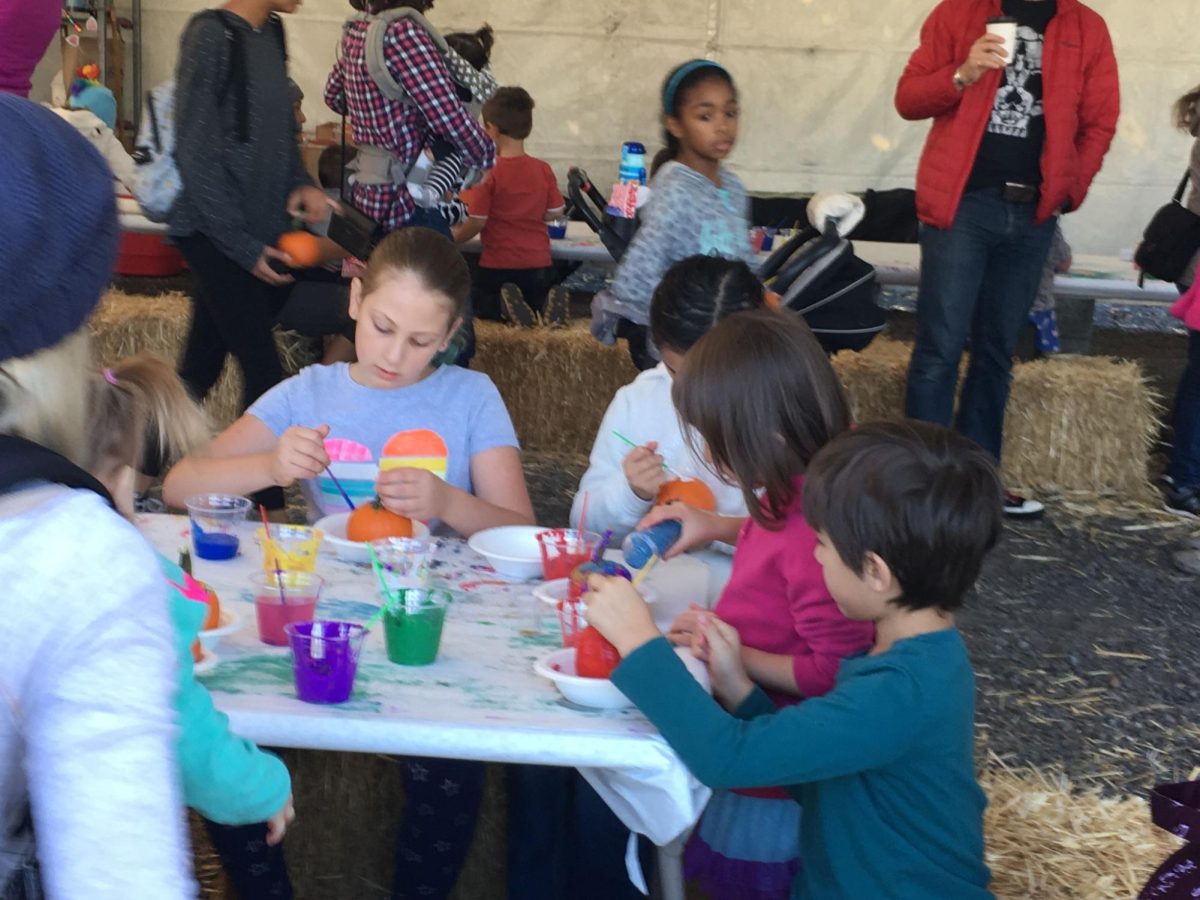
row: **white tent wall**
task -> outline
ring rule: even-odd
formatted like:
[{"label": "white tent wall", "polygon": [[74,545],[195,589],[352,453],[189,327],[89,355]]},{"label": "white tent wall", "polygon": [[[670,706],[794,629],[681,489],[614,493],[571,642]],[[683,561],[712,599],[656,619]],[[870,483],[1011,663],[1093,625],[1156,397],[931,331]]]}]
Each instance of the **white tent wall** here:
[{"label": "white tent wall", "polygon": [[[725,64],[737,79],[744,111],[740,141],[730,162],[755,193],[791,193],[830,188],[910,187],[928,124],[902,122],[891,105],[895,82],[916,42],[920,25],[934,5],[930,0],[440,0],[429,16],[443,31],[472,30],[487,20],[497,31],[493,68],[502,83],[526,86],[538,103],[529,151],[549,161],[562,178],[571,164],[583,165],[600,183],[613,179],[622,140],[638,139],[655,149],[659,144],[658,90],[667,69],[688,57],[709,55]],[[1120,67],[1123,111],[1116,140],[1083,210],[1067,218],[1065,228],[1076,251],[1115,254],[1132,247],[1153,210],[1166,200],[1184,167],[1189,139],[1171,129],[1169,109],[1174,99],[1200,79],[1194,24],[1200,0],[1096,0],[1091,4],[1109,23]],[[324,80],[334,56],[341,23],[350,10],[346,0],[310,0],[287,21],[292,74],[306,93],[305,109],[310,125],[332,118],[321,99]],[[191,13],[205,5],[197,0],[143,0],[145,85],[169,78],[174,67],[179,33]]]}]

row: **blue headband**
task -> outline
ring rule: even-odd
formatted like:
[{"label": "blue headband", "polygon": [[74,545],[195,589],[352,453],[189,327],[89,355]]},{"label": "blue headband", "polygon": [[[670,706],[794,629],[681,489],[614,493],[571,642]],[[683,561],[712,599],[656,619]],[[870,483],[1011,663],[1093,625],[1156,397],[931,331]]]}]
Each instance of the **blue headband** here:
[{"label": "blue headband", "polygon": [[674,115],[675,94],[683,80],[697,70],[704,68],[714,68],[729,77],[727,70],[717,62],[705,59],[695,59],[680,66],[670,78],[663,91],[663,110],[666,115]]}]

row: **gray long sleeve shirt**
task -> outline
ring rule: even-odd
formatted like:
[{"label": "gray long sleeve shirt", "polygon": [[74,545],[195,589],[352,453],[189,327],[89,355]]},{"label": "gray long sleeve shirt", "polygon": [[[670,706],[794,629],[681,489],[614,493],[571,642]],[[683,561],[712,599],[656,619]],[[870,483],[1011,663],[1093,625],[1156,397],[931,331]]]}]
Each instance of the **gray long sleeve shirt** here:
[{"label": "gray long sleeve shirt", "polygon": [[[299,185],[311,183],[300,157],[284,48],[269,21],[259,30],[232,13],[222,13],[241,47],[237,50],[219,20],[210,13],[193,16],[182,36],[176,80],[175,157],[183,188],[168,217],[171,236],[205,235],[222,253],[249,271],[267,244],[273,244],[290,223],[286,211],[288,194]],[[243,90],[246,98],[247,141],[239,141],[237,105]],[[235,51],[244,59],[245,84],[238,83],[234,61]]]}]

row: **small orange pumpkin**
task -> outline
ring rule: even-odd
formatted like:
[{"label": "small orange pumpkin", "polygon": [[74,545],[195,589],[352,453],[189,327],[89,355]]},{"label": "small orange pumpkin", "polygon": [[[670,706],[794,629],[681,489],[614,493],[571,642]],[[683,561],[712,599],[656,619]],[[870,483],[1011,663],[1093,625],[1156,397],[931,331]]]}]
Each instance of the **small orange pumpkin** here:
[{"label": "small orange pumpkin", "polygon": [[702,481],[695,479],[676,479],[665,483],[660,489],[656,499],[656,504],[661,505],[676,501],[685,503],[695,508],[709,512],[716,512],[716,500],[710,488]]},{"label": "small orange pumpkin", "polygon": [[310,268],[318,266],[322,263],[322,249],[319,239],[314,235],[304,230],[298,230],[282,234],[277,242],[277,249],[289,256],[294,267],[299,268]]},{"label": "small orange pumpkin", "polygon": [[411,537],[413,533],[412,520],[387,510],[377,496],[371,503],[360,504],[347,519],[346,534],[348,540],[359,542],[368,542],[391,537]]}]

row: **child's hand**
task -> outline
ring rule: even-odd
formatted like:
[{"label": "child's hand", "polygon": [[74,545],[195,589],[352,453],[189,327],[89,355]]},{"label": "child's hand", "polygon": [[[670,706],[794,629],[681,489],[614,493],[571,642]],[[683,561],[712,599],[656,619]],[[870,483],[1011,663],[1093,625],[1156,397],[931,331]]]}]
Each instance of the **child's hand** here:
[{"label": "child's hand", "polygon": [[322,425],[315,429],[299,426],[289,427],[278,440],[274,453],[271,472],[273,483],[279,486],[286,487],[301,479],[317,477],[331,462],[324,448],[324,440],[330,432],[329,425]]},{"label": "child's hand", "polygon": [[647,513],[635,527],[639,530],[650,527],[663,521],[674,520],[679,521],[682,526],[680,537],[663,555],[663,560],[669,560],[690,550],[705,546],[721,538],[720,517],[715,514],[700,510],[685,503],[676,501],[665,505],[656,506]]},{"label": "child's hand", "polygon": [[275,846],[281,842],[286,832],[288,825],[295,820],[293,797],[290,793],[282,809],[267,820],[267,830],[266,843],[270,846]]},{"label": "child's hand", "polygon": [[669,479],[662,465],[664,461],[662,456],[656,453],[657,443],[652,441],[643,446],[632,449],[624,458],[622,466],[626,479],[634,493],[643,500],[650,501],[656,497],[663,484]]},{"label": "child's hand", "polygon": [[694,603],[675,619],[666,635],[673,644],[683,646],[694,646],[693,638],[700,634],[699,618],[707,613],[706,608]]},{"label": "child's hand", "polygon": [[740,638],[736,629],[711,614],[701,613],[698,617],[699,631],[693,638],[692,653],[707,664],[714,694],[727,710],[736,709],[753,689],[754,684],[747,674],[741,658]]},{"label": "child's hand", "polygon": [[424,522],[443,518],[451,488],[446,482],[428,470],[403,467],[380,471],[376,484],[376,492],[384,507],[393,513]]},{"label": "child's hand", "polygon": [[594,574],[588,578],[588,590],[582,595],[587,605],[586,618],[590,624],[615,646],[623,658],[648,641],[660,636],[647,605],[630,581],[618,576],[611,577]]}]

